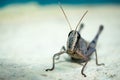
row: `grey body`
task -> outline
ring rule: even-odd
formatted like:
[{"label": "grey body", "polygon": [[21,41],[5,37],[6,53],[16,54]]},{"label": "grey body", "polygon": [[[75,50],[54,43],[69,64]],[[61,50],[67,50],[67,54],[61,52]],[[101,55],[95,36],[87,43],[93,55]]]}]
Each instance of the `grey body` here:
[{"label": "grey body", "polygon": [[77,32],[77,27],[78,27],[81,21],[87,12],[88,11],[86,11],[78,23],[78,24],[75,30],[72,30],[71,26],[68,19],[67,18],[67,17],[61,5],[60,6],[60,7],[63,12],[63,14],[64,14],[67,21],[71,30],[68,35],[67,44],[66,48],[63,46],[60,51],[61,52],[59,52],[55,54],[54,53],[53,60],[53,64],[52,68],[48,69],[45,70],[48,71],[52,71],[55,67],[55,59],[59,59],[60,55],[66,53],[71,57],[71,59],[77,62],[85,62],[85,65],[84,63],[83,67],[81,71],[81,73],[85,78],[86,76],[84,73],[84,69],[86,65],[90,59],[90,56],[95,52],[96,61],[96,65],[100,66],[101,65],[105,65],[102,63],[103,64],[98,64],[97,53],[96,47],[97,41],[99,37],[99,36],[103,29],[103,25],[100,26],[98,31],[94,39],[88,44],[87,41],[86,41],[81,37],[80,32],[82,30],[83,26],[83,24],[81,24],[78,31]]},{"label": "grey body", "polygon": [[84,75],[85,78],[86,76],[83,72],[86,65],[90,59],[90,57],[93,53],[94,52],[95,52],[96,60],[96,65],[101,66],[99,65],[104,65],[103,63],[99,64],[98,63],[97,54],[96,47],[97,41],[101,32],[102,32],[103,28],[103,26],[101,25],[94,39],[88,44],[87,41],[84,40],[81,36],[79,32],[74,30],[70,31],[69,35],[68,33],[67,45],[67,49],[63,46],[60,52],[56,53],[53,57],[53,65],[51,69],[46,69],[46,71],[52,71],[54,69],[55,65],[55,57],[58,56],[57,59],[59,59],[59,56],[64,53],[67,53],[71,58],[73,60],[77,62],[85,62],[85,63],[81,71],[81,74]]}]

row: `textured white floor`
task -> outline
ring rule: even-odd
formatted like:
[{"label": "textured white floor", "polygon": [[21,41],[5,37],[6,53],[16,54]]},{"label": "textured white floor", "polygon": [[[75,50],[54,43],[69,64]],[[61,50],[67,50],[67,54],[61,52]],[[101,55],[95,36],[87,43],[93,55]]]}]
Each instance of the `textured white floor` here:
[{"label": "textured white floor", "polygon": [[63,45],[66,45],[67,36],[70,30],[62,13],[59,7],[60,6],[39,6],[36,4],[28,4],[24,5],[13,5],[5,7],[0,9],[0,80],[119,80],[120,78],[120,66],[120,31],[120,10],[119,12],[120,6],[112,5],[90,6],[92,5],[82,6],[63,6],[66,13],[72,25],[72,28],[75,29],[75,27],[78,21],[84,12],[87,10],[89,11],[85,17],[82,22],[84,22],[85,26],[81,34],[83,38],[84,38],[89,41],[91,41],[94,37],[98,29],[100,24],[104,24],[104,30],[101,35],[98,42],[97,48],[99,63],[105,63],[105,66],[96,66],[95,62],[95,58],[93,55],[93,58],[89,62],[85,70],[85,72],[87,76],[86,78],[82,76],[80,72],[82,68],[82,65],[81,65],[67,61],[68,60],[65,60],[70,58],[66,54],[62,55],[60,59],[56,65],[55,70],[51,72],[45,72],[45,68],[50,68],[52,65],[52,56],[57,52],[58,52]]}]

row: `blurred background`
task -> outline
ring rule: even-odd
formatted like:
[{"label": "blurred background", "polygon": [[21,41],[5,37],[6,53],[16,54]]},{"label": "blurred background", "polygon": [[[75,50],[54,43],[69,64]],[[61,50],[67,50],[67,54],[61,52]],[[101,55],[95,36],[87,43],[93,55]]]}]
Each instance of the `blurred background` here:
[{"label": "blurred background", "polygon": [[59,1],[62,3],[66,4],[70,4],[74,5],[79,4],[119,4],[120,2],[120,0],[2,0],[0,2],[0,6],[3,7],[10,4],[17,4],[15,3],[19,4],[23,4],[31,2],[36,2],[41,5],[48,5],[53,4],[57,4],[58,2]]},{"label": "blurred background", "polygon": [[71,24],[73,30],[76,26],[78,22],[86,10],[88,10],[87,14],[84,18],[81,23],[84,23],[84,28],[81,33],[81,36],[86,40],[90,42],[94,37],[98,31],[99,25],[104,25],[104,29],[99,39],[96,47],[98,55],[99,63],[105,63],[105,66],[96,66],[95,63],[95,59],[94,55],[87,65],[85,72],[87,76],[86,78],[83,77],[80,72],[82,67],[83,66],[78,64],[72,63],[70,63],[69,59],[70,59],[68,55],[64,54],[60,56],[60,60],[56,61],[57,63],[54,71],[50,72],[45,72],[45,68],[50,68],[52,65],[52,57],[55,53],[59,52],[62,46],[64,45],[66,46],[67,37],[70,30],[68,24],[65,19],[63,14],[58,4],[58,0],[0,0],[0,80],[119,80],[120,78],[120,67],[119,69],[120,63],[119,64],[120,58],[120,27],[120,0],[59,0],[61,3],[66,14]]}]

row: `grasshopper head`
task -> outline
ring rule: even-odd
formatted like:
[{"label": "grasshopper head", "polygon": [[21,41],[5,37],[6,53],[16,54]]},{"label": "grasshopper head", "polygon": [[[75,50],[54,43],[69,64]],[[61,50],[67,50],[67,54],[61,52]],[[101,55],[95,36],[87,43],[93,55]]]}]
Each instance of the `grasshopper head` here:
[{"label": "grasshopper head", "polygon": [[67,50],[74,51],[76,47],[76,45],[81,37],[81,36],[78,31],[74,30],[70,31],[70,33],[68,35],[67,47],[69,49]]},{"label": "grasshopper head", "polygon": [[78,31],[77,30],[77,29],[81,22],[83,18],[86,14],[88,11],[85,12],[82,17],[79,21],[75,29],[76,30],[72,30],[71,24],[70,23],[63,9],[61,4],[59,2],[59,5],[64,15],[66,20],[69,25],[71,31],[70,32],[68,36],[67,47],[67,48],[70,52],[74,52],[75,48],[76,50],[77,45],[76,45],[81,37]]}]

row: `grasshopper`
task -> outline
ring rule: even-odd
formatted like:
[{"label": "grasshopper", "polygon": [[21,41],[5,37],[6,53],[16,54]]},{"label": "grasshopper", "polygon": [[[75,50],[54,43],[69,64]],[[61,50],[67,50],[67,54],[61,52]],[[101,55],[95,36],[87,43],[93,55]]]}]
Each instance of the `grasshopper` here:
[{"label": "grasshopper", "polygon": [[[55,54],[54,53],[53,59],[53,63],[52,68],[48,69],[45,70],[48,71],[52,71],[55,67],[55,59],[59,59],[60,55],[64,54],[65,53],[66,53],[70,56],[73,61],[83,63],[83,62],[85,63],[82,68],[81,73],[85,78],[86,76],[86,74],[84,72],[84,68],[85,68],[87,64],[90,59],[90,56],[95,52],[96,61],[96,65],[101,66],[99,65],[104,65],[104,63],[99,64],[98,62],[97,53],[96,47],[97,41],[101,32],[102,32],[104,27],[102,26],[104,25],[100,25],[99,29],[96,35],[92,41],[88,44],[88,42],[81,37],[80,32],[82,29],[84,25],[82,23],[81,26],[80,24],[83,18],[86,14],[88,12],[87,10],[79,21],[75,29],[76,30],[72,30],[70,23],[60,3],[59,4],[59,5],[65,17],[65,18],[69,25],[71,31],[69,32],[67,41],[67,45],[66,47],[68,48],[65,48],[65,46],[62,47],[60,51],[61,52],[59,52]],[[80,26],[78,30],[77,29],[79,24]]]}]

